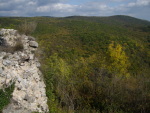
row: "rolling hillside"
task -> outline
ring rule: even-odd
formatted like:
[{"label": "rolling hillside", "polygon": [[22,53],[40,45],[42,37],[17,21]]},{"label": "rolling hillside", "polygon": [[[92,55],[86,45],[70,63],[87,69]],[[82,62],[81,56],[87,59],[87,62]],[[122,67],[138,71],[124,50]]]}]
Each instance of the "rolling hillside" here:
[{"label": "rolling hillside", "polygon": [[71,113],[75,112],[80,113],[139,113],[148,113],[150,102],[150,31],[150,22],[127,16],[116,15],[118,16],[104,17],[92,17],[74,16],[61,18],[41,17],[12,17],[14,18],[4,17],[0,18],[0,28],[10,28],[19,29],[18,25],[34,22],[38,24],[34,32],[29,35],[34,36],[40,45],[40,51],[36,53],[39,58],[42,65],[41,68],[47,88],[48,104],[51,113]]}]

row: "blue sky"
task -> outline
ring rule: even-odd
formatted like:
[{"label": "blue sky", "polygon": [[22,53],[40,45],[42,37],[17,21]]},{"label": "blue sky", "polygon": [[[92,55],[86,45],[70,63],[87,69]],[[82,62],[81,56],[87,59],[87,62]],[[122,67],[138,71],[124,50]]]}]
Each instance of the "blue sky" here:
[{"label": "blue sky", "polygon": [[103,16],[122,15],[127,15],[143,19],[148,20],[150,21],[150,0],[0,0],[0,16],[49,16],[62,17],[75,15],[88,16]]}]

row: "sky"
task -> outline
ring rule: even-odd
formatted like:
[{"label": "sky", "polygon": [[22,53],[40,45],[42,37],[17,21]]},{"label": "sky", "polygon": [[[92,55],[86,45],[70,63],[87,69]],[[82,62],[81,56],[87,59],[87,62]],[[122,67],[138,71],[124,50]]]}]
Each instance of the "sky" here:
[{"label": "sky", "polygon": [[142,19],[149,20],[150,22],[150,0],[0,0],[0,16],[25,16],[29,17],[36,16],[52,16],[56,17],[77,16],[103,16],[122,15],[126,15],[131,16]]}]

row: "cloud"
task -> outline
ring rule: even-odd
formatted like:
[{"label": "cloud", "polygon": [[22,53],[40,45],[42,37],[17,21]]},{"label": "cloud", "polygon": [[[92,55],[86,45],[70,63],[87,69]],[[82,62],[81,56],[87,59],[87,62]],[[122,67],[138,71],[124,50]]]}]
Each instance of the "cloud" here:
[{"label": "cloud", "polygon": [[38,6],[41,6],[49,4],[58,3],[65,2],[67,0],[34,0],[37,2]]},{"label": "cloud", "polygon": [[63,12],[73,12],[75,6],[76,7],[75,5],[66,4],[58,3],[56,4],[51,4],[43,6],[38,7],[36,11],[39,12],[40,12],[44,13],[52,11],[57,11],[60,12],[58,11]]},{"label": "cloud", "polygon": [[126,6],[127,10],[127,13],[130,13],[135,17],[143,19],[146,19],[150,21],[150,12],[149,14],[150,8],[150,0],[136,0],[135,2],[131,2]]},{"label": "cloud", "polygon": [[113,10],[114,9],[110,7],[106,4],[101,2],[88,2],[88,3],[80,5],[81,6],[76,7],[76,9],[77,15],[92,16],[96,15],[99,16],[109,15]]},{"label": "cloud", "polygon": [[131,7],[138,6],[136,7],[141,6],[145,6],[150,5],[150,0],[138,0],[135,2],[131,2],[127,5],[130,7]]},{"label": "cloud", "polygon": [[[84,0],[84,3],[78,3],[78,5],[72,4],[75,3],[69,4],[71,0],[9,0],[0,0],[0,16],[58,16],[56,17],[63,16],[79,15],[88,16],[100,16],[119,15],[119,14],[126,15],[132,15],[136,17],[142,18],[150,20],[150,13],[149,15],[150,7],[150,0],[86,0],[88,1]],[[78,0],[75,2],[79,1],[80,0]],[[74,0],[72,0],[72,1],[76,1]]]}]

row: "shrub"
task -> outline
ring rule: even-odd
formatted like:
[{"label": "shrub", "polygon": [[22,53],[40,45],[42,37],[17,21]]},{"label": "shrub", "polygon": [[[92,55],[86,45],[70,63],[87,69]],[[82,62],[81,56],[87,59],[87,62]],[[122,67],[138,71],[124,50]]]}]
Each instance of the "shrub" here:
[{"label": "shrub", "polygon": [[29,22],[25,21],[25,22],[18,26],[18,31],[23,34],[28,35],[34,32],[36,28],[37,24],[36,22]]}]

